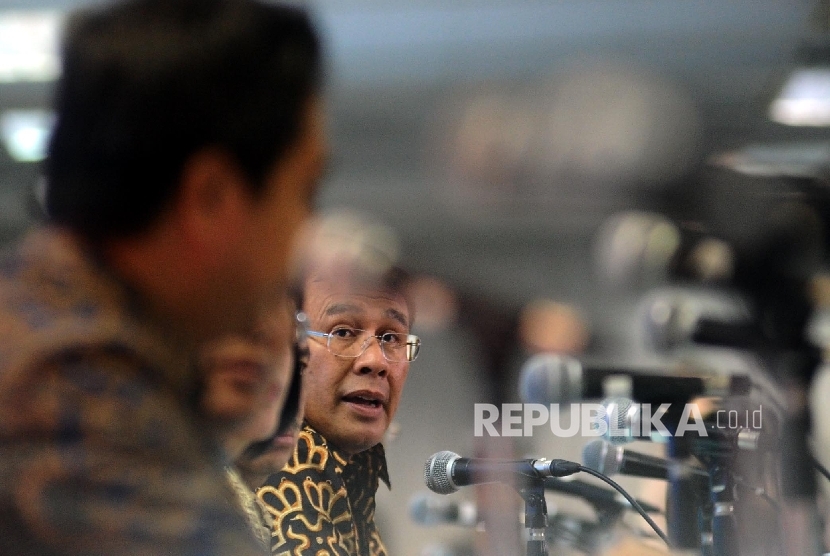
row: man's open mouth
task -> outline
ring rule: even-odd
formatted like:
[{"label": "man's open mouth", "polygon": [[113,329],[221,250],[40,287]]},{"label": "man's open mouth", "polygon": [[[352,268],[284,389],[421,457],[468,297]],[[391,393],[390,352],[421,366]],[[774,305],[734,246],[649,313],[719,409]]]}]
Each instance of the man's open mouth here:
[{"label": "man's open mouth", "polygon": [[365,394],[353,394],[344,396],[343,400],[351,403],[373,407],[378,407],[382,405],[381,400],[373,396]]}]

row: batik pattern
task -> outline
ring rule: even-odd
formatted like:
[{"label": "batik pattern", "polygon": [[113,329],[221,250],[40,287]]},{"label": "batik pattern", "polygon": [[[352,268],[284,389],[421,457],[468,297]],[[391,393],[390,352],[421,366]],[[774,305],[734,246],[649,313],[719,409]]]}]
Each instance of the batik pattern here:
[{"label": "batik pattern", "polygon": [[0,259],[0,554],[35,556],[46,554],[136,556],[255,555],[263,552],[234,503],[234,495],[223,473],[224,461],[193,408],[196,376],[192,370],[190,350],[171,339],[177,336],[142,313],[139,298],[95,261],[75,236],[57,230],[45,229],[34,232]]},{"label": "batik pattern", "polygon": [[300,433],[294,454],[281,472],[271,476],[258,491],[258,495],[272,515],[274,522],[272,553],[277,556],[386,556],[386,551],[374,522],[376,492],[381,480],[389,485],[384,450],[380,444],[349,459],[345,458],[311,427],[305,426]]}]

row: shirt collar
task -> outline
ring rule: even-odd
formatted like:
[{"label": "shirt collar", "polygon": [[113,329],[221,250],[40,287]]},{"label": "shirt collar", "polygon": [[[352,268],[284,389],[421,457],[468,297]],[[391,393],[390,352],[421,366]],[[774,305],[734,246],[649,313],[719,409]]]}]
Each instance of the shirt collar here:
[{"label": "shirt collar", "polygon": [[348,457],[330,443],[317,431],[306,422],[302,425],[313,437],[315,442],[325,446],[328,451],[332,454],[339,465],[344,469],[363,468],[369,480],[376,478],[383,482],[387,487],[391,489],[391,484],[388,472],[388,467],[385,453],[385,449],[381,442],[368,449]]}]

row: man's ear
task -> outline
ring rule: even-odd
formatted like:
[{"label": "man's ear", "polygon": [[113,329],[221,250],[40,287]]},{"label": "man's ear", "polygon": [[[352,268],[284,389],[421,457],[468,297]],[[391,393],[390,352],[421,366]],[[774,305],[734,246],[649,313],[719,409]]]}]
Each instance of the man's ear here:
[{"label": "man's ear", "polygon": [[193,154],[184,165],[180,177],[180,188],[174,209],[188,245],[198,254],[205,255],[210,253],[222,258],[228,249],[233,249],[236,241],[240,239],[248,215],[246,211],[250,204],[250,195],[247,181],[236,160],[228,152],[215,148],[208,148]]}]

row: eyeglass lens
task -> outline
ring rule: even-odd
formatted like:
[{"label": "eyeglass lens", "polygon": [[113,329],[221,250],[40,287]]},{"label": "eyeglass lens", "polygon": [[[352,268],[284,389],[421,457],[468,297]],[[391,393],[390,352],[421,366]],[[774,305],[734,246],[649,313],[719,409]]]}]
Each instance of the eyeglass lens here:
[{"label": "eyeglass lens", "polygon": [[377,336],[366,336],[364,330],[351,330],[352,334],[339,333],[337,329],[328,336],[328,347],[333,354],[348,357],[358,357],[364,352],[373,338],[378,339],[384,357],[389,361],[397,362],[414,360],[419,350],[420,342],[410,342],[410,335],[399,333],[387,333]]}]

